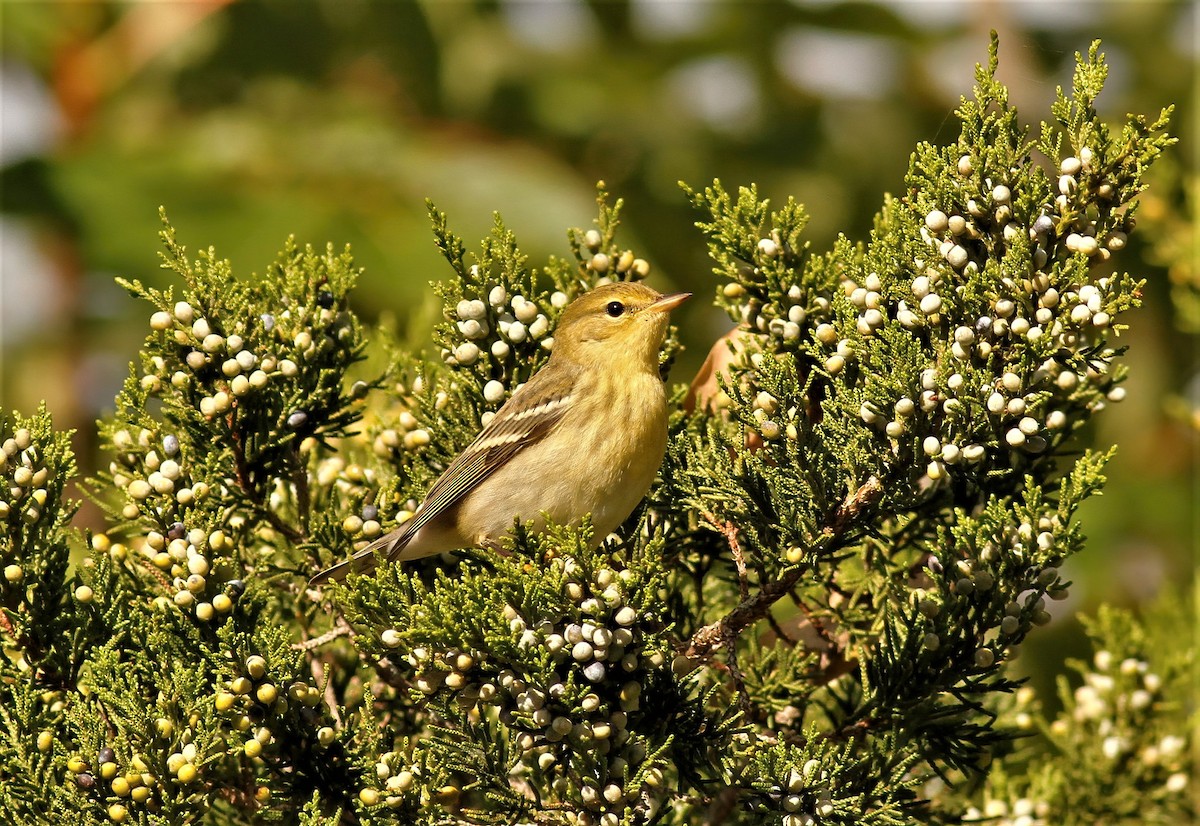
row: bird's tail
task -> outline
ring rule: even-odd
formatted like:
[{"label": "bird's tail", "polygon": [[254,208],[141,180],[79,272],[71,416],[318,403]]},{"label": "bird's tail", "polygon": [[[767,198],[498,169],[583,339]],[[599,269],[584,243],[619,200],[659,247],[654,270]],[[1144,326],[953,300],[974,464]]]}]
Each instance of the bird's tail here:
[{"label": "bird's tail", "polygon": [[403,548],[411,539],[415,532],[407,530],[402,526],[371,543],[348,560],[339,563],[320,572],[310,579],[309,586],[314,587],[331,580],[342,581],[349,573],[367,573],[376,569],[380,554],[387,559],[395,559]]}]

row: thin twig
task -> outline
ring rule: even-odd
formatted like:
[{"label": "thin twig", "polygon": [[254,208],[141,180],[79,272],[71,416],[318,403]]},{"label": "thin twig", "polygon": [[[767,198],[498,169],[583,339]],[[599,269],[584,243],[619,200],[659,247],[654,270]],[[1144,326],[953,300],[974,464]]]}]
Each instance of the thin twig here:
[{"label": "thin twig", "polygon": [[[253,486],[250,475],[251,471],[247,461],[244,444],[240,434],[236,428],[234,416],[237,410],[236,406],[227,419],[230,430],[235,465],[236,483],[262,517],[276,530],[282,534],[293,544],[300,544],[306,537],[308,532],[295,529],[283,522],[264,500],[262,493]],[[301,498],[307,499],[307,485]]]},{"label": "thin twig", "polygon": [[[714,649],[735,637],[747,627],[763,618],[777,600],[789,593],[804,571],[798,567],[790,570],[780,579],[765,583],[757,593],[744,600],[724,617],[717,621],[701,628],[694,633],[685,652],[688,657],[694,659],[708,659]],[[844,534],[858,514],[865,508],[877,500],[882,491],[882,486],[877,478],[872,477],[846,499],[833,514],[822,534],[831,541]]]},{"label": "thin twig", "polygon": [[110,741],[115,739],[118,733],[116,728],[112,722],[106,707],[104,701],[97,698],[96,702],[96,706],[108,732],[108,738]]},{"label": "thin twig", "polygon": [[249,471],[241,435],[234,425],[237,408],[237,401],[225,420],[230,432],[230,440],[232,444],[235,463],[235,469],[238,486],[247,493],[250,499],[256,503],[261,503],[261,497],[256,495],[250,480]]},{"label": "thin twig", "polygon": [[296,469],[293,480],[297,496],[297,508],[302,527],[302,532],[307,535],[309,528],[309,522],[311,506],[311,495],[308,483],[308,474],[302,462]]},{"label": "thin twig", "polygon": [[309,662],[310,670],[317,685],[325,684],[323,690],[324,700],[337,724],[341,726],[343,721],[338,710],[337,698],[333,687],[332,680],[326,681],[324,662],[313,653],[317,648],[342,636],[353,636],[353,629],[342,616],[338,615],[334,628],[318,637],[302,641],[291,646],[295,650],[304,651]]},{"label": "thin twig", "polygon": [[[740,601],[745,602],[749,596],[749,588],[747,568],[743,551],[738,538],[737,528],[732,521],[718,519],[712,512],[705,511],[701,514],[715,529],[723,535],[730,549],[738,577]],[[748,717],[753,709],[745,683],[745,679],[739,667],[736,648],[738,630],[726,629],[723,641],[726,649],[728,669],[739,697],[739,704]]]},{"label": "thin twig", "polygon": [[354,632],[351,626],[346,623],[340,616],[336,627],[318,637],[309,639],[292,645],[293,649],[307,652],[324,645],[342,636],[353,636]]},{"label": "thin twig", "polygon": [[726,650],[726,660],[729,671],[739,696],[739,704],[744,714],[748,717],[752,716],[753,708],[745,682],[745,678],[739,667],[736,643],[738,632],[732,629],[726,629],[723,643]]},{"label": "thin twig", "polygon": [[724,536],[730,548],[738,575],[740,600],[744,601],[748,598],[749,592],[747,568],[743,551],[739,541],[736,527],[731,521],[719,519],[707,510],[701,514],[714,528]]},{"label": "thin twig", "polygon": [[307,535],[303,532],[292,527],[283,522],[275,512],[265,504],[255,501],[253,503],[258,512],[267,520],[271,527],[280,533],[293,544],[299,544],[305,541]]},{"label": "thin twig", "polygon": [[820,618],[814,615],[808,605],[802,602],[798,602],[797,605],[816,634],[833,649],[837,649],[838,645],[831,635]]},{"label": "thin twig", "polygon": [[790,647],[795,647],[797,640],[787,634],[772,613],[768,611],[765,617],[769,625],[778,638],[785,642]]}]

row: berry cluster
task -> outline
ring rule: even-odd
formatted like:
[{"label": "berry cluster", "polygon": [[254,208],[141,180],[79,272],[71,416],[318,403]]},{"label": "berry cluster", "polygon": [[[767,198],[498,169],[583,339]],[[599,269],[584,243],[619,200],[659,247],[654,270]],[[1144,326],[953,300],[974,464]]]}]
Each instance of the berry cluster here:
[{"label": "berry cluster", "polygon": [[645,259],[639,258],[630,250],[615,251],[606,247],[604,234],[594,228],[582,234],[582,245],[584,253],[581,257],[585,270],[596,275],[596,285],[616,280],[644,280],[650,274],[650,265]]},{"label": "berry cluster", "polygon": [[[16,519],[28,525],[35,524],[41,519],[48,495],[47,484],[53,480],[52,469],[43,465],[39,460],[39,451],[33,444],[32,434],[28,428],[18,428],[0,447],[0,470],[7,478],[8,484],[3,498],[0,498],[0,520],[6,522]],[[22,576],[18,566],[9,565],[5,570],[5,578],[10,582],[19,582]]]},{"label": "berry cluster", "polygon": [[[818,279],[808,278],[795,280],[795,270],[804,258],[798,255],[786,254],[780,230],[772,230],[769,236],[761,238],[753,249],[748,267],[738,268],[739,278],[722,285],[721,296],[726,307],[734,318],[748,329],[767,336],[774,344],[774,349],[784,351],[797,347],[807,331],[832,318],[830,293]],[[833,360],[831,373],[840,370],[841,364]],[[827,325],[821,332],[827,337],[833,329]],[[870,310],[877,311],[877,305]]]},{"label": "berry cluster", "polygon": [[109,443],[117,455],[109,465],[110,478],[115,486],[124,490],[128,500],[120,513],[125,520],[136,520],[145,510],[152,510],[162,520],[178,519],[191,507],[201,505],[211,488],[203,479],[193,480],[187,469],[179,437],[170,432],[160,437],[149,428],[119,428],[111,433]]},{"label": "berry cluster", "polygon": [[808,760],[800,769],[792,768],[777,791],[773,789],[773,793],[778,795],[779,807],[786,813],[780,822],[785,826],[814,826],[834,814],[833,793],[829,786],[829,773],[821,768],[819,760]]},{"label": "berry cluster", "polygon": [[[1187,820],[1191,809],[1187,792],[1191,784],[1193,764],[1186,725],[1170,718],[1177,708],[1171,699],[1177,687],[1188,683],[1186,658],[1166,656],[1152,635],[1177,634],[1175,623],[1157,627],[1136,622],[1125,612],[1103,607],[1098,617],[1083,620],[1096,646],[1091,660],[1071,663],[1079,679],[1059,681],[1059,698],[1063,708],[1053,720],[1046,718],[1030,687],[1019,689],[1005,714],[1018,731],[1048,740],[1046,749],[1021,774],[1008,774],[1004,782],[991,784],[963,811],[962,822],[998,823],[1007,826],[1046,826],[1071,820],[1137,822],[1150,819],[1174,822]],[[1085,796],[1098,784],[1111,784],[1114,794],[1093,798]],[[1074,756],[1069,766],[1062,766],[1061,754]],[[1144,654],[1152,654],[1157,668]]]},{"label": "berry cluster", "polygon": [[[661,771],[647,761],[648,741],[640,732],[645,686],[653,684],[652,674],[666,672],[668,660],[657,615],[641,613],[629,599],[641,587],[634,572],[600,563],[593,567],[567,554],[548,561],[546,577],[561,584],[554,611],[521,609],[510,603],[501,608],[508,642],[445,647],[428,642],[413,643],[414,632],[387,628],[377,634],[379,650],[395,659],[397,654],[412,670],[411,685],[426,702],[474,722],[490,719],[505,727],[516,750],[510,774],[526,775],[564,800],[583,804],[574,821],[580,824],[616,824],[627,810],[645,812],[662,804],[654,786],[662,781]],[[387,774],[398,786],[412,784],[412,766]],[[401,806],[399,797],[390,805]]]},{"label": "berry cluster", "polygon": [[1136,761],[1139,771],[1153,775],[1167,792],[1178,794],[1184,792],[1190,784],[1187,768],[1186,739],[1176,733],[1147,737],[1147,726],[1151,723],[1155,705],[1163,701],[1163,678],[1151,668],[1146,660],[1136,657],[1125,657],[1118,662],[1110,651],[1102,649],[1094,653],[1091,670],[1082,671],[1083,684],[1073,690],[1067,712],[1051,724],[1048,735],[1060,742],[1068,742],[1082,736],[1095,736],[1106,761]]},{"label": "berry cluster", "polygon": [[[1133,289],[1127,278],[1110,276],[1090,282],[1067,217],[1042,215],[1027,228],[1020,225],[1010,205],[1013,195],[1007,185],[988,186],[987,201],[968,199],[966,216],[933,209],[925,213],[911,260],[917,275],[867,273],[861,276],[841,275],[839,286],[821,288],[822,267],[811,266],[808,292],[796,286],[783,290],[786,269],[779,271],[777,231],[762,239],[753,252],[754,273],[742,274],[722,290],[735,316],[763,335],[745,345],[752,353],[743,362],[751,391],[762,387],[762,352],[797,352],[841,389],[862,395],[857,417],[890,440],[893,451],[902,451],[915,440],[929,480],[945,480],[955,466],[971,466],[976,474],[990,467],[1020,464],[1020,457],[1048,453],[1091,414],[1124,398],[1123,371],[1112,364],[1116,351],[1107,344],[1115,315],[1130,306]],[[893,355],[895,332],[873,342],[893,326],[927,341],[928,360],[883,388],[874,376],[889,369],[910,369]],[[772,416],[785,394],[751,393],[755,429],[768,442],[796,428]],[[996,265],[1010,246],[1027,250],[1034,243],[1033,260],[1025,274],[1017,278],[1011,265]],[[793,382],[792,392],[786,395],[789,420],[808,408],[812,393]],[[1100,250],[1120,249],[1133,222],[1127,219]],[[989,426],[980,429],[975,412],[983,409],[989,415]],[[782,282],[779,291],[763,288],[754,279]],[[982,279],[986,268],[989,286],[983,290],[964,279]],[[936,248],[938,261],[930,264],[921,246]],[[1088,214],[1086,206],[1072,202],[1070,208]],[[1096,233],[1095,218],[1081,231]],[[958,168],[973,173],[969,157]],[[909,220],[896,206],[894,219]],[[1106,256],[1097,254],[1085,263],[1095,264]]]},{"label": "berry cluster", "polygon": [[[68,524],[74,512],[74,505],[62,495],[75,470],[69,434],[56,432],[44,407],[37,415],[26,418],[14,413],[11,418],[0,410],[0,614],[0,629],[10,661],[19,671],[32,677],[62,668],[69,649],[68,636],[84,623],[72,608],[71,594],[80,605],[92,599],[91,587],[79,583],[77,572],[69,571]],[[56,691],[38,692],[42,705],[50,706],[61,701]]]},{"label": "berry cluster", "polygon": [[423,772],[419,765],[409,762],[403,753],[396,751],[389,751],[381,754],[374,768],[374,775],[381,787],[365,786],[359,790],[358,797],[363,806],[372,807],[382,803],[391,809],[398,809],[405,805],[407,794],[417,788],[418,781]]},{"label": "berry cluster", "polygon": [[[226,717],[234,731],[251,735],[243,742],[242,749],[247,758],[258,759],[276,740],[271,721],[285,717],[294,705],[302,709],[315,709],[322,701],[320,690],[311,684],[298,681],[291,682],[284,693],[279,681],[269,676],[267,661],[260,655],[251,655],[245,659],[239,674],[231,679],[226,686],[217,692],[214,699],[215,710]],[[317,730],[317,742],[322,746],[329,746],[337,738],[333,727],[323,726]],[[316,713],[309,713],[310,717],[315,721]]]},{"label": "berry cluster", "polygon": [[165,798],[188,793],[189,787],[201,782],[197,746],[188,742],[169,755],[161,767],[147,754],[135,753],[121,761],[112,747],[106,745],[99,748],[94,763],[77,754],[68,758],[66,766],[78,789],[104,807],[109,821],[120,824],[137,815],[129,807],[136,807],[152,814],[161,811]]}]

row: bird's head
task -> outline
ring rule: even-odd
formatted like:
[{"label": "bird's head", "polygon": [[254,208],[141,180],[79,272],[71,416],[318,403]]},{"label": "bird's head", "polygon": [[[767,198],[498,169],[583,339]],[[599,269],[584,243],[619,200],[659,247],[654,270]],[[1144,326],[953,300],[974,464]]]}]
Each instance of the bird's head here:
[{"label": "bird's head", "polygon": [[618,282],[595,288],[579,297],[566,308],[555,332],[554,355],[585,364],[604,363],[624,359],[657,371],[659,351],[666,335],[670,311],[690,297],[690,293],[661,294],[643,284],[632,282]]}]

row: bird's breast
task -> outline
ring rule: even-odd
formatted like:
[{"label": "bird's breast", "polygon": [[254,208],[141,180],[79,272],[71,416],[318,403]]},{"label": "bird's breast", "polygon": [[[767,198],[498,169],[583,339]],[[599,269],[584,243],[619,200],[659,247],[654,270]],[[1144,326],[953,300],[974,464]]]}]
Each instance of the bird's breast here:
[{"label": "bird's breast", "polygon": [[496,541],[512,528],[514,517],[538,527],[544,524],[543,513],[559,524],[578,524],[586,514],[591,514],[596,544],[625,520],[645,495],[655,476],[665,453],[667,430],[667,410],[662,382],[656,374],[617,379],[605,375],[576,388],[572,395],[579,401],[542,440],[521,450],[463,501],[458,514],[459,530],[479,541]]}]

